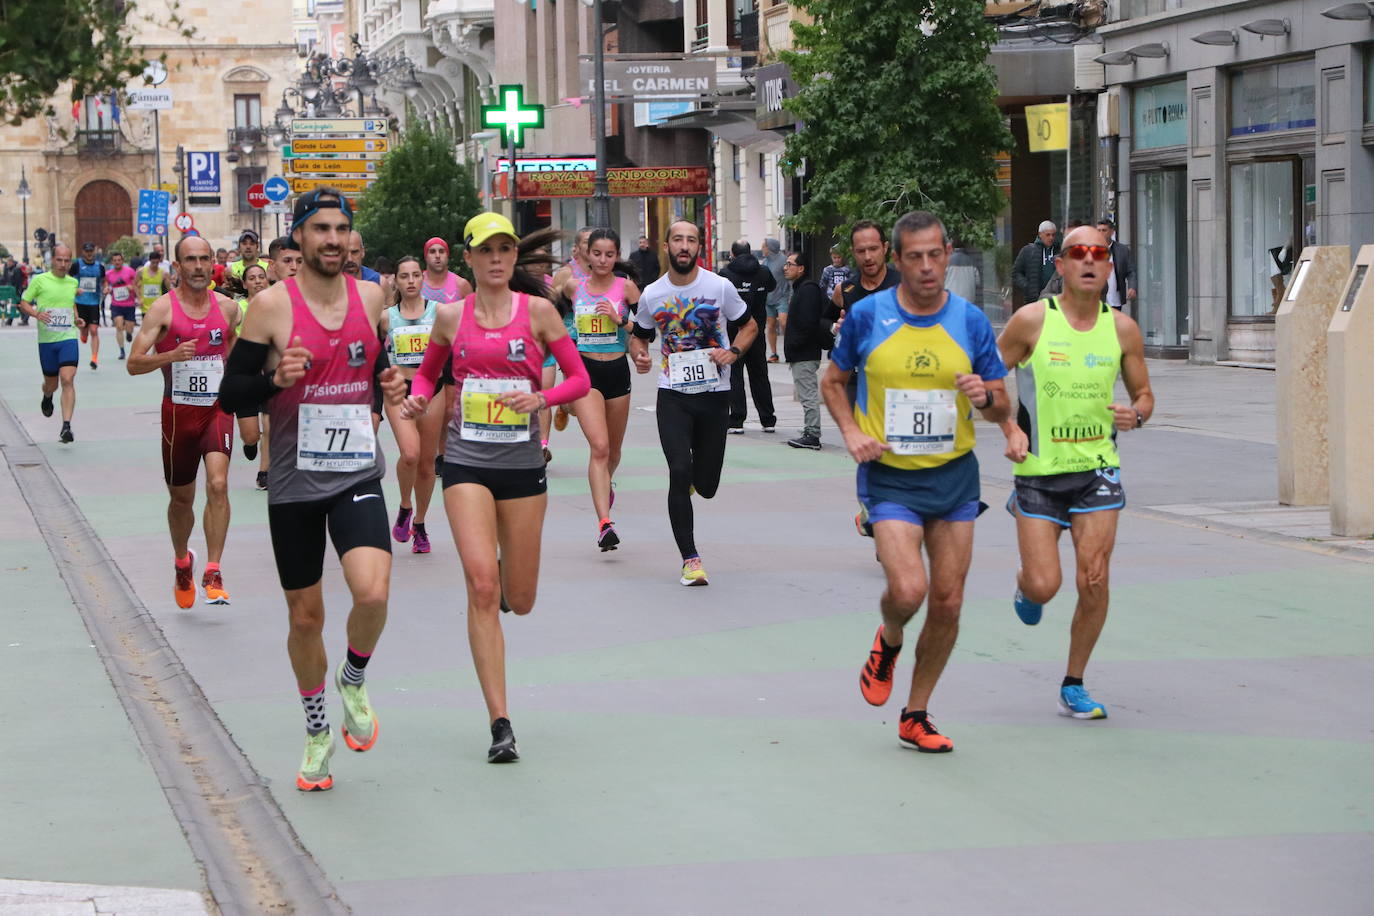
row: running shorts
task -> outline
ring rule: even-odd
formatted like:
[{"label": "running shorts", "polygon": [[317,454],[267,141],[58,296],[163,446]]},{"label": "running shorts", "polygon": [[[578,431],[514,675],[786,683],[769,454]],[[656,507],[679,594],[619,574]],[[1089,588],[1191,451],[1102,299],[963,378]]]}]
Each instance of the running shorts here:
[{"label": "running shorts", "polygon": [[601,393],[606,401],[631,395],[631,377],[628,359],[624,356],[611,360],[596,360],[583,356],[582,360],[590,378],[590,388]]},{"label": "running shorts", "polygon": [[979,468],[975,454],[970,452],[943,465],[924,469],[899,469],[873,462],[860,464],[856,473],[857,497],[871,521],[898,520],[922,527],[929,521],[972,521],[987,508],[980,500]]},{"label": "running shorts", "polygon": [[111,305],[111,314],[112,318],[121,318],[130,323],[134,323],[136,318],[136,311],[137,307],[133,305],[124,306],[120,305]]},{"label": "running shorts", "polygon": [[100,325],[101,317],[101,307],[98,305],[86,305],[76,304],[76,309],[77,317],[84,321],[89,326],[95,327]]},{"label": "running shorts", "polygon": [[202,459],[206,455],[218,452],[228,455],[232,452],[234,420],[215,406],[177,405],[169,398],[163,398],[161,414],[162,440],[161,452],[165,483],[171,486],[182,486],[195,482]]},{"label": "running shorts", "polygon": [[1124,508],[1126,502],[1119,468],[1112,467],[1089,471],[1039,476],[1015,476],[1015,488],[1008,500],[1007,509],[1014,515],[1051,520],[1065,528],[1071,527],[1071,515]]},{"label": "running shorts", "polygon": [[58,341],[39,343],[38,347],[41,370],[44,377],[55,377],[59,375],[59,368],[69,366],[75,367],[79,365],[79,347],[78,342],[75,338]]},{"label": "running shorts", "polygon": [[267,504],[269,528],[280,584],[284,590],[297,590],[315,585],[322,579],[326,528],[339,558],[357,547],[372,547],[391,553],[389,522],[380,479],[361,482],[339,494],[323,500]]},{"label": "running shorts", "polygon": [[458,464],[445,460],[442,466],[442,485],[444,489],[459,484],[476,484],[487,488],[496,501],[536,496],[547,492],[546,473],[544,467],[530,468],[503,468],[481,467]]}]

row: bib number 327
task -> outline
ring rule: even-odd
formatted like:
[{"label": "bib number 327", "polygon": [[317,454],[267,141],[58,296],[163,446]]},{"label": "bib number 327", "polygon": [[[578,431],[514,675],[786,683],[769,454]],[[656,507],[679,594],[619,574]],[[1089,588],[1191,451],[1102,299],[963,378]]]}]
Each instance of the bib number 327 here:
[{"label": "bib number 327", "polygon": [[298,470],[329,472],[349,472],[375,467],[375,437],[368,405],[349,404],[341,405],[301,404],[298,409],[298,441],[296,466]]},{"label": "bib number 327", "polygon": [[719,380],[719,368],[711,358],[711,350],[702,349],[670,353],[668,361],[669,365],[669,382],[672,390],[690,394],[702,393],[714,390]]},{"label": "bib number 327", "polygon": [[887,389],[885,393],[886,414],[885,419],[885,438],[895,455],[924,455],[941,454],[953,451],[957,418],[956,407],[956,392],[952,390]]}]

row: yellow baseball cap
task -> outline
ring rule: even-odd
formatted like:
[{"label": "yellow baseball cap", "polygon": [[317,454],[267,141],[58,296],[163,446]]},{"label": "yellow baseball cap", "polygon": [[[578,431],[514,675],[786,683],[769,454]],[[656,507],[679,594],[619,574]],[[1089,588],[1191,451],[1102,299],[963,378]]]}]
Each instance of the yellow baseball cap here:
[{"label": "yellow baseball cap", "polygon": [[518,241],[519,237],[509,219],[499,213],[491,212],[484,212],[475,216],[468,221],[464,230],[464,240],[467,247],[472,248],[480,245],[492,237],[504,234]]}]

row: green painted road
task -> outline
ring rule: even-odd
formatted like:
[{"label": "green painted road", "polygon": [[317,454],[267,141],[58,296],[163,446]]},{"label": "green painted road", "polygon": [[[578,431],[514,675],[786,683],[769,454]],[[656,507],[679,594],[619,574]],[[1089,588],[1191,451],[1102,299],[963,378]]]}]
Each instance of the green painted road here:
[{"label": "green painted road", "polygon": [[[1055,715],[1073,594],[1058,596],[1037,628],[1021,626],[1009,607],[1017,553],[1004,502],[1009,473],[991,428],[980,427],[985,497],[958,648],[932,702],[933,717],[957,745],[953,755],[916,755],[896,745],[897,702],[878,710],[863,703],[856,682],[876,625],[881,572],[853,528],[852,466],[831,429],[821,454],[785,448],[795,416],[785,366],[772,370],[785,435],[731,437],[721,493],[697,504],[698,538],[712,585],[683,590],[665,512],[666,475],[655,432],[650,381],[638,378],[615,516],[625,547],[601,555],[584,477],[586,447],[575,425],[554,436],[540,601],[531,617],[506,621],[512,717],[524,758],[514,767],[485,765],[486,718],[466,646],[461,572],[440,507],[430,521],[435,553],[420,558],[397,546],[388,629],[367,674],[382,733],[373,752],[335,754],[335,790],[306,796],[293,789],[303,723],[285,653],[285,616],[252,467],[238,455],[232,467],[234,519],[224,566],[231,607],[175,609],[157,447],[157,378],[128,378],[116,361],[80,373],[75,446],[56,445],[57,422],[39,416],[33,332],[0,331],[0,387],[343,900],[358,913],[490,910],[518,913],[830,913],[932,906],[959,913],[1371,912],[1374,851],[1374,565],[1125,513],[1113,570],[1113,609],[1087,681],[1112,717],[1083,723]],[[8,700],[4,770],[9,833],[0,833],[0,877],[198,888],[196,868],[127,731],[127,722],[37,539],[6,491],[0,561],[27,609],[10,620],[9,683],[42,685],[20,711]],[[1124,437],[1125,480],[1133,504],[1272,497],[1273,441],[1245,431],[1273,428],[1272,397],[1237,398],[1245,423],[1219,406],[1232,391],[1253,394],[1259,373],[1152,363],[1168,425]],[[347,595],[332,556],[326,561],[327,646],[341,654]],[[73,783],[50,764],[59,747],[88,775]],[[139,854],[101,854],[114,840]]]}]

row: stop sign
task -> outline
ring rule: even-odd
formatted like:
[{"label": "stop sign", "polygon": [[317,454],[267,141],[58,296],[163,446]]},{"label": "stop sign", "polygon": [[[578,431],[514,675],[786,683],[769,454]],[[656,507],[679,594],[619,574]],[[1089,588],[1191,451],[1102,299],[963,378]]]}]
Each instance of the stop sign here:
[{"label": "stop sign", "polygon": [[249,188],[247,192],[247,199],[250,205],[255,208],[260,209],[267,205],[269,201],[263,183],[256,183]]}]

